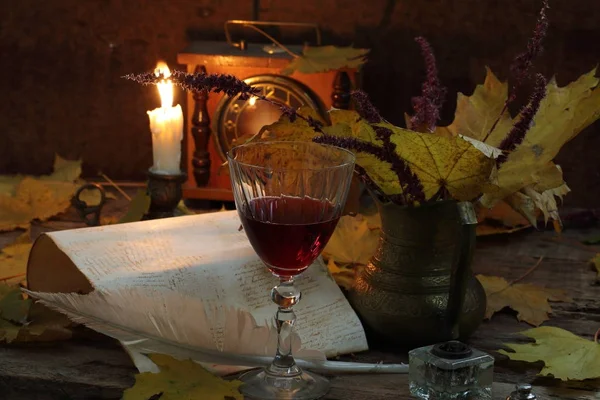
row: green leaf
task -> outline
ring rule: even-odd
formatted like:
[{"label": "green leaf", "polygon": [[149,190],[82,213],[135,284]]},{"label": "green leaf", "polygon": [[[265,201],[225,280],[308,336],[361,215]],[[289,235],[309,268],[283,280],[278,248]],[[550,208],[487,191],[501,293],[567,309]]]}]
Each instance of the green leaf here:
[{"label": "green leaf", "polygon": [[139,190],[131,201],[127,212],[119,221],[119,223],[124,223],[135,222],[140,221],[147,212],[149,208],[150,204],[150,198],[144,190]]},{"label": "green leaf", "polygon": [[505,343],[503,344],[515,352],[509,352],[499,349],[499,353],[506,355],[512,360],[531,362],[543,361],[545,366],[538,375],[551,375],[558,379],[565,380],[579,380],[592,379],[600,377],[600,344],[580,337],[560,328],[544,326],[520,332],[524,335],[534,339],[536,343],[522,344]]},{"label": "green leaf", "polygon": [[30,299],[24,299],[23,295],[19,287],[10,287],[6,285],[0,285],[0,309],[0,317],[5,320],[22,325],[26,323],[28,315],[32,302]]},{"label": "green leaf", "polygon": [[600,244],[600,236],[595,236],[597,237],[592,237],[583,241],[584,244],[589,245],[593,245]]},{"label": "green leaf", "polygon": [[290,75],[296,72],[311,74],[325,72],[345,68],[359,68],[365,63],[367,54],[369,53],[369,49],[359,49],[351,47],[340,47],[330,46],[310,47],[306,46],[303,51],[303,54],[293,59],[290,63],[281,73],[284,75]]},{"label": "green leaf", "polygon": [[123,394],[123,400],[146,400],[161,393],[160,400],[188,400],[192,399],[213,400],[219,400],[230,399],[243,400],[243,396],[239,393],[238,388],[242,382],[236,380],[226,381],[208,372],[198,364],[190,360],[180,361],[166,355],[154,354],[149,356],[154,363],[158,365],[160,372],[155,374],[149,372],[137,374],[135,378],[135,383],[133,387],[126,390]]}]

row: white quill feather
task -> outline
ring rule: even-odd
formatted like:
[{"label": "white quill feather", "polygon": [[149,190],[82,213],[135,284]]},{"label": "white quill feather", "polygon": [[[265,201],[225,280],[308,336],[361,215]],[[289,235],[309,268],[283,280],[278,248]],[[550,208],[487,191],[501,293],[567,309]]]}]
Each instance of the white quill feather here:
[{"label": "white quill feather", "polygon": [[[67,315],[74,321],[120,341],[138,365],[146,361],[142,355],[154,353],[168,354],[181,359],[192,359],[206,365],[222,365],[252,367],[269,365],[273,359],[277,337],[274,327],[259,326],[249,312],[227,306],[207,305],[196,299],[173,292],[154,292],[150,298],[147,288],[129,288],[107,291],[95,291],[87,295],[58,293],[25,292],[49,307]],[[294,350],[298,365],[303,368],[322,372],[375,373],[408,373],[408,366],[403,364],[373,364],[327,361],[322,352],[302,349],[296,336]],[[141,369],[152,370],[154,366],[146,364]]]}]

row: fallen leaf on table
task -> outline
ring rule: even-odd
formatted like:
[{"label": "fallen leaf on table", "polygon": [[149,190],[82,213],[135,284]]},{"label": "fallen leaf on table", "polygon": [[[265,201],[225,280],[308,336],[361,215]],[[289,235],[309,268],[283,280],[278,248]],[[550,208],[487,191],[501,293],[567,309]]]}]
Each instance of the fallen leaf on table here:
[{"label": "fallen leaf on table", "polygon": [[67,161],[57,156],[54,165],[54,173],[50,175],[41,177],[21,176],[2,177],[0,187],[0,231],[12,230],[18,228],[27,228],[32,220],[37,219],[43,221],[66,210],[70,205],[70,200],[80,184],[76,182],[81,172],[81,161]]},{"label": "fallen leaf on table", "polygon": [[509,307],[518,312],[517,317],[518,321],[524,321],[534,326],[539,326],[545,321],[549,319],[549,315],[552,311],[549,301],[573,302],[564,290],[547,288],[531,284],[516,283],[511,286],[504,278],[492,276],[477,275],[477,278],[483,286],[486,293],[487,303],[485,318],[488,319],[495,313],[506,307]]},{"label": "fallen leaf on table", "polygon": [[301,73],[311,74],[346,68],[358,68],[365,63],[367,54],[369,53],[369,49],[364,49],[349,47],[323,46],[314,47],[306,46],[303,50],[302,56],[295,57],[281,73],[284,75],[290,75],[297,71]]},{"label": "fallen leaf on table", "polygon": [[25,299],[24,296],[19,287],[11,287],[7,285],[0,285],[0,318],[5,320],[23,325],[27,322],[28,313],[32,303],[31,299]]},{"label": "fallen leaf on table", "polygon": [[479,206],[476,211],[477,213],[477,218],[479,222],[477,226],[477,235],[480,236],[499,234],[511,233],[530,227],[531,225],[529,221],[505,202],[503,201],[498,203],[491,209]]},{"label": "fallen leaf on table", "polygon": [[31,299],[25,298],[18,285],[12,287],[5,285],[0,285],[0,342],[12,343],[50,341],[62,340],[70,338],[72,334],[71,330],[67,328],[72,324],[67,317],[48,309],[44,306],[40,304],[34,304]]},{"label": "fallen leaf on table", "polygon": [[600,253],[597,253],[590,261],[591,263],[595,268],[597,272],[597,278],[600,279]]},{"label": "fallen leaf on table", "polygon": [[367,264],[374,253],[377,247],[379,239],[379,229],[370,229],[368,220],[358,213],[356,216],[345,216],[341,217],[332,236],[323,251],[324,258],[333,259],[336,263],[350,264]]},{"label": "fallen leaf on table", "polygon": [[561,328],[544,326],[521,332],[525,336],[535,339],[535,343],[521,344],[505,343],[504,345],[512,349],[514,353],[499,349],[499,353],[506,355],[512,360],[530,362],[544,361],[544,367],[538,375],[551,375],[558,379],[565,380],[579,380],[592,379],[600,377],[600,344],[583,338]]},{"label": "fallen leaf on table", "polygon": [[583,243],[587,245],[591,245],[600,244],[600,236],[596,236],[598,237],[594,237],[584,240]]},{"label": "fallen leaf on table", "polygon": [[342,287],[347,290],[349,290],[352,288],[357,272],[360,267],[357,265],[352,266],[344,265],[339,265],[331,258],[327,262],[327,267],[331,275],[338,286]]},{"label": "fallen leaf on table", "polygon": [[226,381],[208,372],[198,364],[190,360],[180,361],[166,355],[152,354],[150,358],[160,369],[159,373],[146,372],[135,375],[135,385],[123,392],[123,400],[146,400],[161,393],[160,400],[187,400],[191,399],[214,400],[234,399],[243,400],[243,396],[239,393],[238,388],[242,382],[236,380]]},{"label": "fallen leaf on table", "polygon": [[188,208],[185,204],[183,200],[181,200],[178,205],[175,211],[175,214],[178,215],[195,215],[196,213]]},{"label": "fallen leaf on table", "polygon": [[17,283],[23,280],[26,274],[27,263],[32,244],[30,237],[30,232],[28,230],[16,238],[14,242],[8,245],[0,251],[0,282],[7,284],[12,284]]},{"label": "fallen leaf on table", "polygon": [[119,223],[123,223],[136,222],[141,220],[143,216],[147,213],[150,205],[150,198],[144,190],[140,190],[132,199],[126,214],[119,220]]}]

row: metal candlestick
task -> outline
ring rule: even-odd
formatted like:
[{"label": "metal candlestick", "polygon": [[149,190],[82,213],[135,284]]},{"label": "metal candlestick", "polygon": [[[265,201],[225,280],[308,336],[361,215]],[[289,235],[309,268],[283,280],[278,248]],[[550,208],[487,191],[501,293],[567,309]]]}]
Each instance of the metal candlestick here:
[{"label": "metal candlestick", "polygon": [[182,185],[187,179],[187,174],[183,173],[175,174],[158,174],[149,169],[148,174],[147,191],[150,198],[150,204],[148,212],[144,215],[143,220],[147,220],[173,217],[176,208],[182,198]]}]

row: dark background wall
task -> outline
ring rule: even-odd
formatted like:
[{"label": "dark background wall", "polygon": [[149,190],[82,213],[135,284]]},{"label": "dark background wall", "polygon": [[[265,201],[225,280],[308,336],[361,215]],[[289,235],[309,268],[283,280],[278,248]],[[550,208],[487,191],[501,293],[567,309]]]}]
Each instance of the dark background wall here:
[{"label": "dark background wall", "polygon": [[[83,158],[85,175],[92,176],[101,171],[114,179],[141,179],[152,162],[151,140],[145,111],[159,105],[155,91],[121,79],[127,73],[151,70],[159,57],[176,67],[176,54],[192,39],[223,39],[222,26],[226,19],[252,19],[254,2],[246,0],[1,0],[0,6],[0,173],[44,173],[50,170],[55,152],[66,158]],[[402,123],[403,113],[409,109],[410,97],[418,93],[423,75],[422,60],[412,38],[417,35],[425,35],[435,48],[442,82],[449,87],[450,95],[444,110],[444,123],[451,123],[457,90],[470,94],[476,84],[482,81],[486,64],[505,79],[512,58],[523,50],[534,24],[542,0],[261,0],[261,20],[315,22],[321,24],[327,44],[352,44],[373,49],[365,70],[364,87],[385,116],[393,122]],[[551,24],[544,55],[538,62],[539,70],[549,76],[555,73],[560,84],[564,84],[593,68],[600,60],[600,0],[551,0]],[[600,145],[600,126],[598,122],[562,149],[558,159],[574,192],[566,197],[569,205],[597,208],[600,191],[600,163],[597,156]],[[298,36],[282,34],[284,41],[300,40]]]}]

